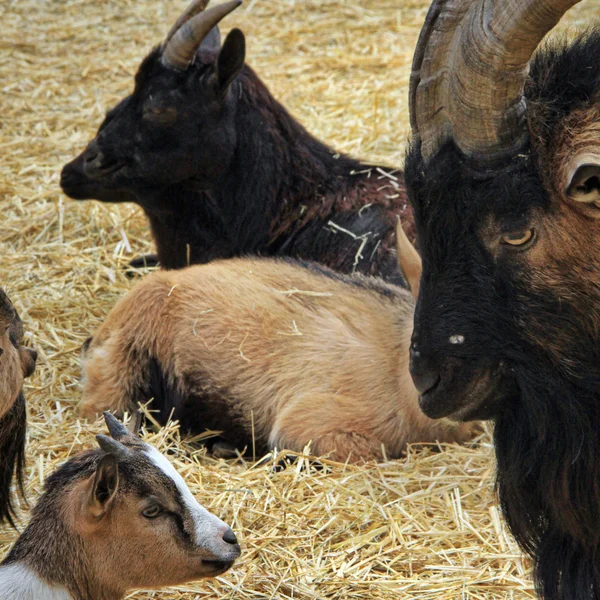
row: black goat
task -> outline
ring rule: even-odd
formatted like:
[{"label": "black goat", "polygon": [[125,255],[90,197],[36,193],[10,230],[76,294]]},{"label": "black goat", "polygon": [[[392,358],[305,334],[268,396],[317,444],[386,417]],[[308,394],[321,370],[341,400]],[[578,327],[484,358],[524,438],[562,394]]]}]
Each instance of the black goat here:
[{"label": "black goat", "polygon": [[109,111],[97,134],[84,152],[62,169],[61,186],[69,197],[114,202],[130,201],[139,204],[148,216],[161,266],[170,269],[246,254],[281,255],[313,260],[340,271],[379,275],[390,281],[402,282],[394,253],[394,229],[397,216],[401,217],[408,237],[414,241],[412,214],[407,204],[401,171],[365,164],[338,153],[313,137],[276,101],[255,73],[245,63],[245,37],[239,29],[232,29],[221,48],[216,23],[241,2],[229,2],[204,11],[208,0],[196,0],[176,23],[164,43],[149,54],[138,69],[133,93]]},{"label": "black goat", "polygon": [[413,138],[406,165],[406,179],[422,251],[423,267],[412,342],[411,373],[421,395],[420,404],[427,416],[463,419],[494,418],[499,494],[506,519],[520,546],[533,557],[539,595],[548,600],[590,600],[600,598],[600,235],[600,68],[600,30],[592,30],[573,42],[559,42],[545,48],[528,64],[541,39],[577,0],[436,0],[432,5],[416,49],[410,95]]}]

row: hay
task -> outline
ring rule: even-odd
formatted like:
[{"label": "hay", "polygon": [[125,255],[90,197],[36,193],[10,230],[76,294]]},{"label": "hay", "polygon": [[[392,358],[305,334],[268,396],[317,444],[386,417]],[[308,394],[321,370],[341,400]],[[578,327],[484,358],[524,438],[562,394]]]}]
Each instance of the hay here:
[{"label": "hay", "polygon": [[[78,422],[73,412],[80,396],[78,359],[79,347],[129,285],[121,267],[131,258],[151,250],[150,237],[141,212],[128,205],[116,206],[69,201],[61,194],[58,183],[60,167],[84,146],[98,126],[105,110],[131,88],[132,76],[141,58],[165,34],[185,3],[178,1],[8,0],[1,4],[0,195],[2,201],[0,281],[21,313],[31,344],[39,350],[38,370],[27,387],[30,420],[27,477],[28,498],[35,503],[45,476],[58,464],[90,444],[103,426]],[[272,473],[270,463],[256,465],[207,459],[202,451],[178,440],[173,428],[148,436],[147,440],[170,452],[197,498],[234,526],[244,548],[243,559],[224,577],[156,593],[135,593],[131,598],[256,598],[333,599],[360,598],[477,599],[534,598],[528,564],[504,528],[493,493],[493,453],[488,433],[472,446],[411,450],[405,460],[361,467],[332,465],[330,471],[302,470],[303,461],[282,472]],[[247,35],[249,60],[279,98],[313,131],[342,151],[400,166],[408,127],[406,100],[411,55],[427,6],[427,0],[279,0],[246,0],[246,6],[227,19],[227,26],[240,25]],[[586,25],[592,15],[600,16],[600,0],[588,0],[572,11],[567,22]],[[0,533],[0,552],[3,556],[17,535],[5,528]]]}]

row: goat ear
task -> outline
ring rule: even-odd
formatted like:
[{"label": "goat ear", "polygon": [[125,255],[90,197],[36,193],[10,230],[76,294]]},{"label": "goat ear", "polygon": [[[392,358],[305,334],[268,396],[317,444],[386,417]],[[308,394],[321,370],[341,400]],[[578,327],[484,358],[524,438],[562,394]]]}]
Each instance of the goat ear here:
[{"label": "goat ear", "polygon": [[399,267],[403,274],[410,288],[412,295],[416,299],[418,295],[420,279],[422,270],[422,262],[420,256],[405,234],[400,220],[398,218],[396,228],[396,236],[397,258]]},{"label": "goat ear", "polygon": [[102,517],[110,508],[118,489],[119,478],[117,457],[112,454],[106,454],[99,461],[94,478],[91,497],[89,500],[88,509],[91,516],[98,518]]},{"label": "goat ear", "polygon": [[19,352],[20,360],[24,377],[27,378],[31,376],[34,373],[38,354],[36,350],[23,346],[19,346]]},{"label": "goat ear", "polygon": [[226,38],[216,62],[216,70],[217,84],[220,91],[224,92],[239,73],[244,65],[245,55],[245,38],[243,32],[238,29],[232,29]]},{"label": "goat ear", "polygon": [[593,163],[587,163],[577,167],[572,175],[565,194],[574,201],[585,203],[600,202],[600,165]]}]

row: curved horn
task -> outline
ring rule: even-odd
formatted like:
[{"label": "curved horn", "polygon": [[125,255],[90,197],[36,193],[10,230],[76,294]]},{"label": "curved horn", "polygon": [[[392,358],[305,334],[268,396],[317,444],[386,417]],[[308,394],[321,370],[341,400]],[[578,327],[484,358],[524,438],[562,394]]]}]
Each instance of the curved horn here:
[{"label": "curved horn", "polygon": [[193,0],[192,2],[184,12],[177,20],[167,35],[162,45],[163,49],[175,33],[180,29],[183,24],[200,12],[204,11],[210,0]]},{"label": "curved horn", "polygon": [[[176,32],[172,33],[162,52],[161,60],[164,66],[178,70],[185,70],[192,62],[197,49],[211,30],[215,26],[227,15],[241,5],[242,0],[231,0],[183,20],[183,23]],[[185,12],[180,19],[184,18]]]},{"label": "curved horn", "polygon": [[556,25],[564,13],[580,0],[450,0],[434,0],[427,15],[414,55],[409,94],[409,106],[413,139],[421,144],[421,154],[425,160],[433,156],[443,143],[452,138],[465,155],[487,164],[522,149],[528,140],[525,122],[525,102],[523,91],[531,56],[546,33]]}]

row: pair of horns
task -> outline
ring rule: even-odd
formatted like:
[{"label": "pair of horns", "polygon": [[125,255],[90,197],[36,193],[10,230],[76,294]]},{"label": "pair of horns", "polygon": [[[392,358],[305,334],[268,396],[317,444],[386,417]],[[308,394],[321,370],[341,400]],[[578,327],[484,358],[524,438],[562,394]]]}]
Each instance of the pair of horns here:
[{"label": "pair of horns", "polygon": [[136,440],[138,435],[141,424],[141,413],[136,410],[132,415],[127,427],[114,416],[108,412],[103,413],[110,437],[100,434],[95,436],[101,448],[108,454],[112,454],[119,459],[124,459],[130,454],[130,450],[122,443],[126,440]]},{"label": "pair of horns", "polygon": [[197,50],[213,28],[227,15],[241,5],[242,0],[232,0],[205,10],[210,0],[193,0],[191,4],[179,18],[171,29],[163,43],[161,59],[164,66],[177,70],[186,70],[192,62]]},{"label": "pair of horns", "polygon": [[523,93],[531,57],[544,36],[556,25],[565,12],[580,0],[433,0],[419,38],[413,61],[409,95],[409,107],[414,144],[419,142],[424,160],[431,158],[446,141],[452,139],[465,156],[487,165],[523,149],[528,140],[525,118],[526,105]]}]

